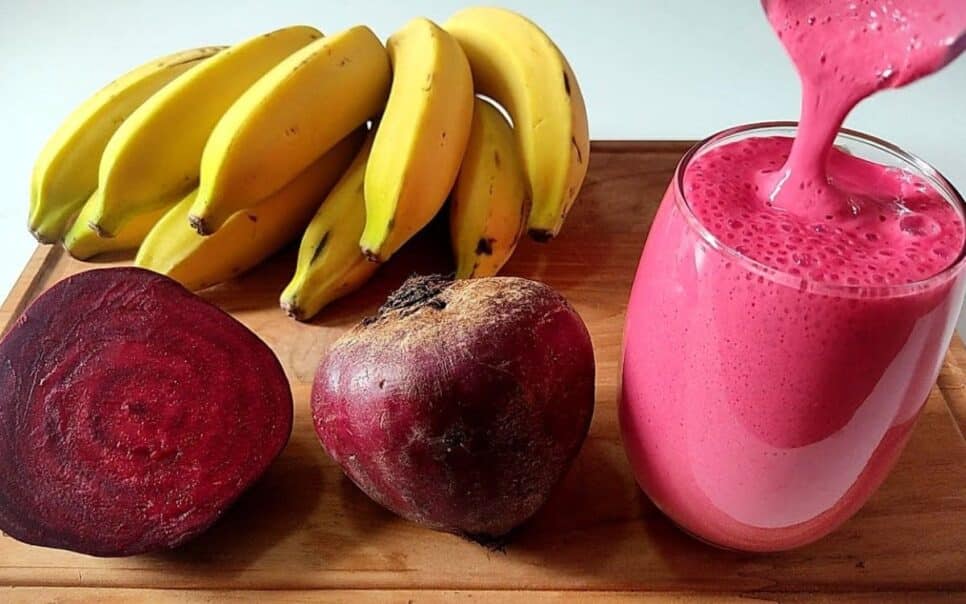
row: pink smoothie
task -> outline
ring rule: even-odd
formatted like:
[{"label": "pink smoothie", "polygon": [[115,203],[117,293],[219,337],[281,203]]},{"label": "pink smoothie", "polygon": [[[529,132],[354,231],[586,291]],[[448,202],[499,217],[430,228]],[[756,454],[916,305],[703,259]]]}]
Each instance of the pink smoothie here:
[{"label": "pink smoothie", "polygon": [[877,90],[902,85],[942,67],[961,47],[959,32],[966,30],[966,1],[831,2],[776,0],[768,4],[769,18],[799,69],[804,88],[802,125],[794,140],[778,129],[727,135],[706,145],[682,163],[653,224],[638,269],[628,309],[620,416],[624,444],[639,482],[657,506],[688,531],[718,545],[748,550],[783,550],[821,538],[851,516],[877,488],[897,458],[935,380],[966,288],[961,260],[966,231],[955,193],[940,179],[930,179],[896,156],[893,168],[862,159],[832,145],[844,142],[856,154],[873,148],[858,140],[835,139],[843,118],[855,103]]}]

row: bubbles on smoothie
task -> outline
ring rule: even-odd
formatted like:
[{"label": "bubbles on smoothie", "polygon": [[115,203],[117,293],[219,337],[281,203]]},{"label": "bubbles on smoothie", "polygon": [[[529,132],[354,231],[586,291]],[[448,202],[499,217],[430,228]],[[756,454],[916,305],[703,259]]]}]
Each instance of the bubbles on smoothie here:
[{"label": "bubbles on smoothie", "polygon": [[899,169],[882,167],[834,148],[830,156],[829,169],[830,182],[827,187],[804,183],[802,195],[841,194],[843,206],[839,213],[825,213],[806,218],[772,207],[763,191],[769,191],[769,178],[788,156],[792,140],[785,137],[761,137],[734,142],[709,150],[692,160],[684,179],[689,203],[699,219],[725,245],[758,262],[807,282],[817,282],[855,286],[897,284],[921,280],[941,271],[957,259],[966,237],[966,229],[957,211],[916,176]]},{"label": "bubbles on smoothie", "polygon": [[937,235],[941,232],[941,227],[936,221],[929,217],[921,214],[911,214],[905,216],[900,219],[899,224],[900,230],[907,235],[914,237],[929,237]]},{"label": "bubbles on smoothie", "polygon": [[792,259],[796,266],[807,268],[813,265],[813,261],[812,256],[808,253],[803,251],[801,252],[792,253]]}]

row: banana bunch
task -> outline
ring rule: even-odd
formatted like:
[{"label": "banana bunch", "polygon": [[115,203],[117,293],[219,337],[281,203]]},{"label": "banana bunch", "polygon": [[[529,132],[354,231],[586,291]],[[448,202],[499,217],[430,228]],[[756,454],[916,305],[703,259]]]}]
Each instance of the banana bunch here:
[{"label": "banana bunch", "polygon": [[82,104],[54,134],[36,162],[31,188],[29,228],[42,243],[60,241],[78,259],[137,249],[136,264],[168,275],[192,289],[207,288],[251,269],[302,233],[294,277],[281,294],[280,306],[297,320],[308,320],[330,302],[356,289],[449,203],[450,234],[458,278],[495,275],[509,259],[524,232],[541,242],[557,235],[586,175],[589,147],[586,111],[577,81],[567,61],[546,34],[523,16],[496,7],[461,10],[442,25],[416,17],[383,42],[364,25],[327,36],[308,26],[294,26],[261,35],[229,47],[204,47],[156,59],[124,75]]},{"label": "banana bunch", "polygon": [[151,96],[173,80],[219,52],[218,46],[184,51],[153,60],[123,75],[96,93],[72,112],[46,144],[36,162],[32,176],[28,228],[41,243],[53,243],[61,238],[77,212],[97,189],[100,159],[108,143],[121,124]]},{"label": "banana bunch", "polygon": [[529,235],[539,241],[546,241],[557,235],[586,175],[590,150],[586,109],[577,80],[564,56],[549,37],[533,23],[518,14],[501,8],[465,8],[447,21],[445,27],[460,43],[471,65],[476,91],[499,102],[510,113],[528,180],[532,204],[527,224]]},{"label": "banana bunch", "polygon": [[188,214],[197,202],[198,190],[191,192],[164,215],[142,243],[135,259],[135,265],[168,275],[194,291],[226,281],[257,265],[298,236],[315,213],[319,203],[349,166],[361,144],[364,130],[360,129],[346,137],[280,189],[249,209],[232,215],[219,230],[210,236],[200,236],[189,223]]}]

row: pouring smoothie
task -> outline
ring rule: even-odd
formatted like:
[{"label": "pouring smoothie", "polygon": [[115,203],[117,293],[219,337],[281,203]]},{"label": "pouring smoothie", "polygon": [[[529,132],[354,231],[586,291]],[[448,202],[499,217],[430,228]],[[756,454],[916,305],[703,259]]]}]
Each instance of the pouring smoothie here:
[{"label": "pouring smoothie", "polygon": [[[966,3],[959,0],[766,0],[763,3],[770,23],[797,68],[802,88],[800,127],[789,158],[780,169],[761,179],[775,206],[799,214],[821,216],[825,214],[839,215],[855,209],[827,172],[833,141],[849,112],[863,99],[881,90],[903,86],[937,71],[954,59],[966,48]],[[882,195],[874,186],[864,192]]]},{"label": "pouring smoothie", "polygon": [[938,373],[964,294],[964,202],[946,180],[921,161],[879,140],[839,130],[853,105],[878,90],[901,86],[940,69],[964,49],[966,3],[951,0],[855,2],[775,0],[766,3],[768,18],[799,70],[803,92],[801,125],[760,125],[734,129],[714,136],[683,158],[654,222],[640,262],[628,309],[620,419],[625,446],[639,482],[654,502],[683,528],[717,545],[749,550],[785,550],[820,538],[849,518],[879,486],[901,451]]}]

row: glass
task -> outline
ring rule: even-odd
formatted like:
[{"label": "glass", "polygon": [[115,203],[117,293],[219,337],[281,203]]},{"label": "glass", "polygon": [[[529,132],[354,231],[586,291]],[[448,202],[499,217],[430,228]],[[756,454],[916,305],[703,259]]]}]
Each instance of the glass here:
[{"label": "glass", "polygon": [[[683,193],[682,178],[692,158],[715,146],[753,136],[795,136],[794,122],[745,125],[719,133],[695,146],[682,158],[653,223],[639,263],[627,311],[620,418],[623,441],[638,482],[658,508],[690,534],[718,546],[749,551],[776,551],[800,546],[829,534],[856,512],[884,480],[902,450],[938,374],[964,298],[964,251],[950,268],[926,280],[897,286],[856,286],[812,281],[765,266],[720,243],[697,219]],[[925,162],[883,141],[852,131],[842,131],[835,143],[856,156],[903,169],[923,178],[963,215],[963,199],[947,181]]]}]

